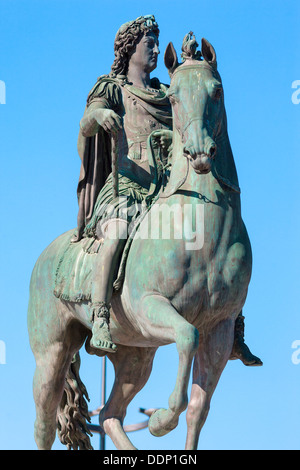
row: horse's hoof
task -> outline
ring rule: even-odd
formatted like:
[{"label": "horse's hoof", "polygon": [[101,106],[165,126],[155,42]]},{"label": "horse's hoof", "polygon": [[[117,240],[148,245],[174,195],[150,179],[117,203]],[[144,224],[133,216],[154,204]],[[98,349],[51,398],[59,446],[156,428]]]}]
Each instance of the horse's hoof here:
[{"label": "horse's hoof", "polygon": [[161,437],[165,435],[171,431],[177,426],[178,422],[178,417],[174,417],[174,414],[169,410],[162,408],[153,412],[149,420],[148,425],[149,430],[152,435],[156,437]]}]

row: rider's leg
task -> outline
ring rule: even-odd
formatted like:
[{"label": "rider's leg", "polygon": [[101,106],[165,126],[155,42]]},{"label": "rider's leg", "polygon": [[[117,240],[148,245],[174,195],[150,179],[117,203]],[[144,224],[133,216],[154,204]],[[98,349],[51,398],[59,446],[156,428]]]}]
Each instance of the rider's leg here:
[{"label": "rider's leg", "polygon": [[230,358],[232,360],[236,359],[240,359],[246,366],[262,366],[263,364],[261,360],[257,357],[253,355],[248,347],[244,341],[244,317],[241,311],[237,318],[235,323],[234,340],[232,351]]},{"label": "rider's leg", "polygon": [[109,329],[109,305],[113,290],[113,283],[119,258],[126,242],[127,236],[128,225],[125,220],[117,219],[113,219],[106,226],[104,241],[98,256],[96,258],[94,269],[92,299],[92,314],[91,318],[93,323],[91,343],[93,347],[102,349],[106,351],[113,352],[117,349],[112,340]]}]

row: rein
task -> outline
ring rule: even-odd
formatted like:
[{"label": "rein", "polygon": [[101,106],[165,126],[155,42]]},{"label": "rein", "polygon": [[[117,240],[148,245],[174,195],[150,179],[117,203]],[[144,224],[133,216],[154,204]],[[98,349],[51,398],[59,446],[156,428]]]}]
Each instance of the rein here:
[{"label": "rein", "polygon": [[198,117],[193,117],[195,118],[191,118],[184,127],[182,131],[180,131],[180,132],[183,138],[184,134],[190,125],[195,121],[202,121],[202,118]]},{"label": "rein", "polygon": [[188,176],[189,170],[189,160],[186,154],[184,154],[182,155],[186,158],[187,164],[186,173],[185,175],[170,192],[164,192],[158,196],[160,197],[158,198],[168,198],[176,193],[186,181]]}]

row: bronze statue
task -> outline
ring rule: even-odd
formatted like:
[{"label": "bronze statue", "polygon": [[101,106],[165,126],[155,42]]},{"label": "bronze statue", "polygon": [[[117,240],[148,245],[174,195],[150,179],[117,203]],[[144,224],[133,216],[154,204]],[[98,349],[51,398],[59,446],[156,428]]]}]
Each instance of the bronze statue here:
[{"label": "bronze statue", "polygon": [[[145,16],[121,26],[115,38],[115,60],[110,74],[100,77],[88,96],[86,109],[80,124],[78,147],[82,162],[78,191],[79,211],[77,228],[58,237],[41,255],[32,274],[28,322],[31,345],[37,361],[34,383],[34,392],[37,412],[35,435],[38,448],[51,449],[57,425],[61,441],[71,448],[90,448],[86,425],[87,409],[84,398],[87,394],[78,374],[80,361],[78,352],[84,343],[89,353],[100,355],[106,354],[114,365],[116,378],[110,398],[100,414],[100,424],[119,449],[135,448],[124,432],[122,424],[128,404],[148,380],[156,350],[159,346],[175,342],[180,358],[176,384],[169,400],[169,408],[156,411],[149,420],[149,432],[160,437],[176,427],[180,413],[187,407],[188,431],[186,449],[196,449],[200,431],[205,421],[211,397],[228,359],[240,358],[246,365],[262,365],[260,359],[252,355],[243,338],[244,320],[242,313],[251,274],[252,259],[250,242],[241,216],[238,178],[228,136],[221,78],[217,69],[216,54],[209,42],[203,39],[201,53],[192,32],[184,37],[182,52],[183,63],[179,64],[172,42],[167,48],[164,59],[171,78],[170,88],[149,76],[156,66],[158,51],[158,26],[153,16]],[[199,214],[203,215],[203,243],[190,247],[191,235]],[[149,227],[167,228],[169,236],[149,237]],[[187,389],[192,363],[194,368],[194,381],[191,400],[188,406]]]}]

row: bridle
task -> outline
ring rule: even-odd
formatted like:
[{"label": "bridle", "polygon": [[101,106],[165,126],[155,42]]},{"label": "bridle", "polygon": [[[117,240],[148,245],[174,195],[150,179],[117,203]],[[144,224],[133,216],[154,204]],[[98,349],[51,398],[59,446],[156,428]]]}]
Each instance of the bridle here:
[{"label": "bridle", "polygon": [[[167,198],[175,194],[183,185],[186,181],[188,176],[190,164],[190,159],[188,153],[183,152],[183,156],[186,158],[187,164],[186,171],[185,175],[176,185],[170,192],[167,191],[159,195],[159,198]],[[214,71],[213,67],[201,61],[197,64],[186,65],[183,67],[177,67],[173,73],[173,78],[178,72],[190,69],[200,68],[199,69],[205,68]],[[192,123],[196,121],[203,121],[202,117],[197,116],[193,116],[188,119],[182,130],[176,127],[176,131],[178,132],[181,138],[183,144],[185,134],[187,130]],[[216,132],[213,128],[213,140]],[[171,90],[171,86],[169,90]]]}]

